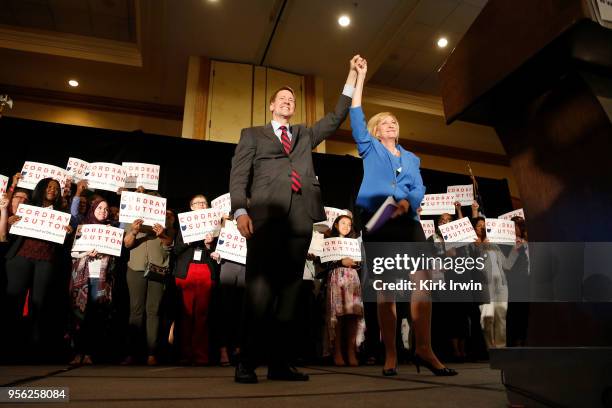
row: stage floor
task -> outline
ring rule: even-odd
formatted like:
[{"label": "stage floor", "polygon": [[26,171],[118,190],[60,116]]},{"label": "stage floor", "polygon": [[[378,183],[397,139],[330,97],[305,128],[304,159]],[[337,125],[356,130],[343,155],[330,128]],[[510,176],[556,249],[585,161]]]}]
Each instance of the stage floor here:
[{"label": "stage floor", "polygon": [[[461,373],[454,377],[435,377],[429,371],[417,374],[414,366],[408,365],[401,366],[399,376],[390,378],[381,377],[381,366],[366,366],[355,368],[345,368],[313,366],[304,369],[310,376],[310,382],[297,383],[265,380],[266,368],[258,368],[259,384],[234,384],[233,379],[233,368],[160,366],[151,368],[143,366],[92,366],[68,369],[64,366],[0,366],[0,385],[5,386],[32,387],[70,387],[70,405],[89,407],[229,407],[289,407],[293,408],[350,407],[409,407],[413,408],[428,407],[507,407],[505,390],[501,383],[500,371],[490,369],[487,363],[450,365]],[[38,403],[34,406],[67,406],[64,404],[46,404]]]}]

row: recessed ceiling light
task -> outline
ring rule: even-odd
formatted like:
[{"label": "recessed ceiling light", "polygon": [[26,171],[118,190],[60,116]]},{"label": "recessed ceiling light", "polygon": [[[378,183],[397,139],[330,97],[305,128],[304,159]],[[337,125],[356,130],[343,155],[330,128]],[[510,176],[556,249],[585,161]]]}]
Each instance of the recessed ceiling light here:
[{"label": "recessed ceiling light", "polygon": [[345,15],[341,15],[338,20],[338,24],[343,27],[347,27],[349,25],[351,21],[349,17]]},{"label": "recessed ceiling light", "polygon": [[79,82],[77,80],[73,79],[72,79],[68,81],[69,86],[73,87],[77,87],[79,86]]},{"label": "recessed ceiling light", "polygon": [[437,43],[438,47],[443,48],[445,48],[448,44],[448,40],[444,37],[442,37],[438,39]]}]

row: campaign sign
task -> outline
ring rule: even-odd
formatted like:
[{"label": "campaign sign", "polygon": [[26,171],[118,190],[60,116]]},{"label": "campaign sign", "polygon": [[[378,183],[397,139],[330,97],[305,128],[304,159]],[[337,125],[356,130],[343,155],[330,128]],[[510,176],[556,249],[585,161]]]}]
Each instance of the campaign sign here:
[{"label": "campaign sign", "polygon": [[508,245],[514,245],[516,242],[516,236],[515,225],[514,221],[502,219],[485,219],[486,229],[486,235],[489,241],[493,243]]},{"label": "campaign sign", "polygon": [[18,183],[17,187],[33,190],[39,181],[45,178],[52,178],[58,181],[62,190],[63,190],[67,175],[66,170],[52,165],[36,162],[26,161],[21,172],[21,178]]},{"label": "campaign sign", "polygon": [[218,197],[211,202],[211,207],[222,211],[224,215],[229,215],[231,211],[231,200],[230,193],[226,193]]},{"label": "campaign sign", "polygon": [[425,234],[426,240],[430,237],[435,234],[435,225],[433,220],[420,220],[421,225]]},{"label": "campaign sign", "polygon": [[12,225],[9,232],[12,234],[63,244],[66,233],[65,227],[70,223],[70,214],[50,209],[24,204],[20,204],[15,215],[22,218]]},{"label": "campaign sign", "polygon": [[75,240],[72,251],[79,252],[87,252],[95,250],[99,253],[120,257],[123,244],[123,239],[124,231],[123,229],[101,224],[83,224],[80,229],[80,236]]},{"label": "campaign sign", "polygon": [[121,195],[119,221],[125,223],[131,223],[138,219],[142,219],[144,225],[154,226],[155,224],[166,225],[166,198],[159,197],[135,192],[123,191]]},{"label": "campaign sign", "polygon": [[235,222],[226,222],[224,227],[220,230],[215,251],[220,254],[221,258],[242,264],[246,264],[247,248],[246,239],[241,235],[236,226]]},{"label": "campaign sign", "polygon": [[121,166],[113,163],[95,162],[89,165],[84,175],[84,179],[88,181],[88,188],[104,190],[113,192],[117,192],[120,188],[125,187],[125,183],[127,175],[126,170]]},{"label": "campaign sign", "polygon": [[472,204],[474,200],[474,193],[472,183],[467,185],[461,185],[447,186],[447,193],[452,193],[456,195],[456,201],[460,202],[462,206],[468,206]]},{"label": "campaign sign", "polygon": [[66,169],[67,174],[71,177],[74,183],[77,183],[85,178],[85,174],[87,171],[89,163],[83,160],[77,158],[69,157],[67,164]]},{"label": "campaign sign", "polygon": [[319,222],[314,224],[317,230],[322,230],[331,229],[336,218],[341,215],[348,215],[348,211],[332,207],[324,207],[326,215],[326,221]]},{"label": "campaign sign", "polygon": [[470,220],[467,216],[460,219],[438,226],[447,249],[463,246],[474,242],[477,240],[477,236]]},{"label": "campaign sign", "polygon": [[514,217],[517,216],[524,218],[522,219],[526,219],[525,218],[524,210],[521,208],[501,215],[497,218],[501,219],[510,220]]},{"label": "campaign sign", "polygon": [[322,263],[327,262],[340,260],[344,258],[350,258],[356,262],[361,262],[361,247],[359,242],[357,239],[334,237],[336,238],[328,238],[324,239],[323,248],[320,258]]},{"label": "campaign sign", "polygon": [[1,175],[0,176],[0,194],[4,194],[7,191],[8,187],[9,179],[7,176]]},{"label": "campaign sign", "polygon": [[159,165],[131,162],[123,162],[122,165],[127,172],[127,176],[125,184],[125,188],[137,188],[141,186],[148,190],[152,190],[157,191],[159,182],[160,167]]},{"label": "campaign sign", "polygon": [[456,195],[453,193],[444,193],[442,194],[426,194],[421,204],[421,208],[422,210],[421,215],[437,215],[445,213],[451,214],[455,214],[455,208],[454,204],[456,200]]},{"label": "campaign sign", "polygon": [[324,240],[325,239],[323,234],[319,232],[315,231],[313,231],[313,233],[310,245],[308,250],[308,254],[311,254],[316,256],[320,256],[322,252],[323,248]]},{"label": "campaign sign", "polygon": [[211,234],[214,236],[218,236],[220,232],[222,222],[223,212],[218,209],[212,208],[192,211],[178,214],[179,223],[184,244],[203,240],[207,234]]}]

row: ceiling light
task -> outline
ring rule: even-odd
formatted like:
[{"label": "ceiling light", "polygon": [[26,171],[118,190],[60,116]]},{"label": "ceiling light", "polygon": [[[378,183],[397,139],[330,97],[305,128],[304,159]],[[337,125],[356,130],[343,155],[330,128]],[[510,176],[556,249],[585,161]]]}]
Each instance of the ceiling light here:
[{"label": "ceiling light", "polygon": [[351,21],[349,17],[345,15],[341,15],[338,20],[338,24],[343,27],[347,27],[350,23]]},{"label": "ceiling light", "polygon": [[438,47],[443,48],[445,48],[448,44],[448,40],[444,37],[442,37],[438,39],[437,43]]},{"label": "ceiling light", "polygon": [[73,87],[77,87],[79,86],[79,82],[77,80],[73,79],[72,79],[68,81],[69,86]]}]

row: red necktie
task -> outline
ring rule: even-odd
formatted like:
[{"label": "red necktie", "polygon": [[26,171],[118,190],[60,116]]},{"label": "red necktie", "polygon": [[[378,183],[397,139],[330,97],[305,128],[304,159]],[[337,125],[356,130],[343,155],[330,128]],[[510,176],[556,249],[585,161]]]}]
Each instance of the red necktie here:
[{"label": "red necktie", "polygon": [[[291,149],[291,141],[287,133],[287,126],[280,126],[281,134],[281,142],[284,148],[285,153],[289,156]],[[291,179],[291,187],[294,192],[300,191],[301,187],[301,179],[299,174],[296,170],[292,169],[290,177]]]}]

